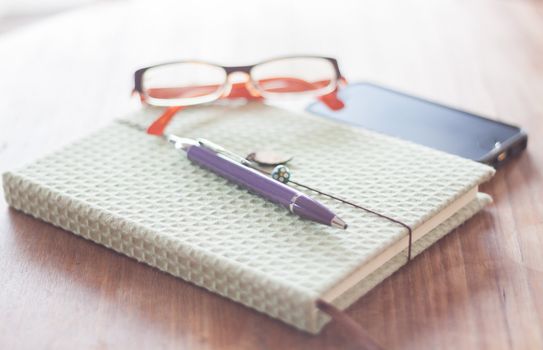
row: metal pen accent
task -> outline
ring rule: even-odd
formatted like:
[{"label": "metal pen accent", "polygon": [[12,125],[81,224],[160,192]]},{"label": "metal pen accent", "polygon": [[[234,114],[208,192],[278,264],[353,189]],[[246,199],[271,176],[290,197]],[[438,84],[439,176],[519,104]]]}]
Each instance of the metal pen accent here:
[{"label": "metal pen accent", "polygon": [[347,224],[324,205],[295,189],[271,178],[253,169],[254,165],[250,161],[211,142],[203,139],[195,140],[169,135],[167,140],[174,144],[175,148],[186,152],[188,159],[226,179],[250,190],[268,200],[281,205],[303,218],[322,224],[343,229],[347,229]]}]

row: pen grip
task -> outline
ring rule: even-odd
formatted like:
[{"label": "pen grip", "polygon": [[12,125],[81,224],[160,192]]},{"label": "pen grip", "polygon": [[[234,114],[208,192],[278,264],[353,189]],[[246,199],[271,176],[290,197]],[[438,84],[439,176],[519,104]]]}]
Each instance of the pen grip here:
[{"label": "pen grip", "polygon": [[284,206],[288,208],[293,197],[298,195],[299,192],[253,169],[230,160],[205,148],[197,146],[190,146],[187,151],[187,157],[192,161],[224,178],[241,186],[271,201]]}]

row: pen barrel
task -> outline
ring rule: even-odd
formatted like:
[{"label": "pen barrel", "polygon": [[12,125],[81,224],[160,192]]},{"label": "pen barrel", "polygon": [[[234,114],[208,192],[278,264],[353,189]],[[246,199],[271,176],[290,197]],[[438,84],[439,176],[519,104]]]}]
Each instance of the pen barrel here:
[{"label": "pen barrel", "polygon": [[302,194],[294,189],[268,177],[255,170],[232,161],[209,150],[198,146],[192,146],[187,149],[187,157],[192,161],[226,179],[248,189],[252,192],[261,196],[273,202],[289,208],[292,199]]},{"label": "pen barrel", "polygon": [[335,216],[333,212],[323,205],[315,200],[305,195],[301,195],[294,200],[291,209],[292,212],[300,216],[313,221],[326,225],[330,225]]}]

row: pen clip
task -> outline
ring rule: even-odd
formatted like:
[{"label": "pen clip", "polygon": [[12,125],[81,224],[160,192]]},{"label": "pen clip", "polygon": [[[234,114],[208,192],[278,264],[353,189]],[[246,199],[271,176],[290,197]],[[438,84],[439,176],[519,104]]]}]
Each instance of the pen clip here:
[{"label": "pen clip", "polygon": [[216,153],[224,156],[234,161],[242,164],[249,167],[253,168],[256,166],[252,162],[237,154],[233,152],[228,150],[223,147],[203,138],[199,138],[197,141],[199,145]]},{"label": "pen clip", "polygon": [[175,135],[171,134],[167,136],[167,140],[174,145],[175,148],[179,150],[180,149],[186,150],[189,147],[196,144],[196,141],[195,141],[191,139],[179,137]]}]

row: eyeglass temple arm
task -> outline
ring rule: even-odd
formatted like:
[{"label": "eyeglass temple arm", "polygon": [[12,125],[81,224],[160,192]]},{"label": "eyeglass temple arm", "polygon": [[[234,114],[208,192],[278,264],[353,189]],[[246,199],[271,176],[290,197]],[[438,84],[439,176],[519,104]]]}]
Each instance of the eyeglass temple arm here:
[{"label": "eyeglass temple arm", "polygon": [[328,107],[332,110],[334,111],[342,109],[345,105],[343,101],[339,98],[338,93],[339,88],[338,90],[340,84],[343,86],[347,84],[347,80],[343,77],[340,76],[338,86],[330,93],[319,97],[318,99]]},{"label": "eyeglass temple arm", "polygon": [[152,135],[161,136],[163,135],[164,130],[171,120],[179,111],[184,108],[181,106],[174,106],[172,107],[168,107],[163,114],[148,127],[147,133]]}]

